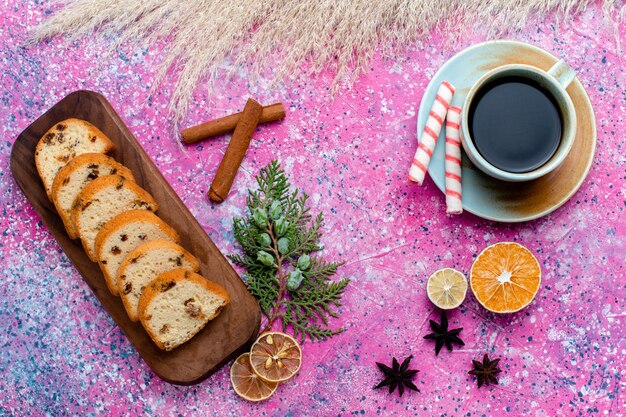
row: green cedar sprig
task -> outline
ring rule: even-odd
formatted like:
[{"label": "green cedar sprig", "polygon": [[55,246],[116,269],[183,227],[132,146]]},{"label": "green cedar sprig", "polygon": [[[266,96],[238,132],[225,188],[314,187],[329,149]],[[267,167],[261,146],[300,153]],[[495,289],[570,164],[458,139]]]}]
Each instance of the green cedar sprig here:
[{"label": "green cedar sprig", "polygon": [[343,263],[328,262],[314,252],[322,250],[319,241],[322,235],[323,214],[312,215],[307,204],[309,195],[296,189],[292,191],[287,177],[277,161],[273,161],[266,167],[262,169],[257,177],[258,189],[249,191],[247,202],[249,212],[247,216],[234,219],[234,234],[243,250],[243,254],[228,256],[234,263],[245,268],[244,278],[249,290],[259,301],[262,310],[268,319],[267,330],[277,321],[281,321],[283,332],[290,328],[298,339],[324,340],[342,331],[330,329],[328,317],[338,317],[337,309],[341,306],[341,298],[349,279],[333,281],[332,277]]}]

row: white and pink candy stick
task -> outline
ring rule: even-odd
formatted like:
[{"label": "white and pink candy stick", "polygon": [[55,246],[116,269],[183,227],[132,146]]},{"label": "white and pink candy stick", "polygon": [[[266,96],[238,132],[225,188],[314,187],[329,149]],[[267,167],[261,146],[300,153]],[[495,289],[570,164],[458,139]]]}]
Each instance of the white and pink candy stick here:
[{"label": "white and pink candy stick", "polygon": [[455,89],[449,82],[444,81],[439,88],[432,106],[425,126],[422,134],[419,140],[418,146],[409,171],[409,180],[415,182],[419,185],[422,185],[426,173],[439,135],[454,93]]},{"label": "white and pink candy stick", "polygon": [[462,188],[461,183],[462,179],[461,158],[460,124],[461,120],[461,108],[452,105],[448,110],[446,121],[445,165],[446,206],[447,206],[446,212],[449,214],[461,214],[463,210],[462,207]]}]

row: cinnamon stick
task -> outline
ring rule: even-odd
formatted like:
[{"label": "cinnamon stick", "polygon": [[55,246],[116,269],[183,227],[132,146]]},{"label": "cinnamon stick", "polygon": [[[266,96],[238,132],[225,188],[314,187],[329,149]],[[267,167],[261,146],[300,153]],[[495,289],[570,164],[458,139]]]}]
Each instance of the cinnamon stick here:
[{"label": "cinnamon stick", "polygon": [[248,100],[242,112],[224,156],[217,171],[208,193],[209,198],[213,201],[219,203],[223,202],[229,192],[240,165],[244,157],[255,129],[259,122],[263,110],[263,106],[253,99]]},{"label": "cinnamon stick", "polygon": [[[228,133],[234,130],[243,113],[234,114],[206,122],[199,125],[188,128],[181,131],[181,135],[184,142],[190,144],[212,137]],[[285,117],[285,110],[283,104],[279,102],[263,107],[259,123],[264,123],[279,120]]]}]

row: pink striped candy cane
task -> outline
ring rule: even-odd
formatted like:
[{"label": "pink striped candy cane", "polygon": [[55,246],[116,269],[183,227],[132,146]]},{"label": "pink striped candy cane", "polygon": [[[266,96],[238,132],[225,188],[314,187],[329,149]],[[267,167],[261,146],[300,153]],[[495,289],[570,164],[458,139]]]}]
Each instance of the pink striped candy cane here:
[{"label": "pink striped candy cane", "polygon": [[463,210],[462,205],[462,188],[461,183],[462,179],[461,158],[460,123],[461,119],[461,108],[452,105],[448,110],[446,121],[445,167],[446,203],[447,208],[446,211],[449,214],[461,214]]},{"label": "pink striped candy cane", "polygon": [[447,112],[456,89],[449,82],[444,81],[439,88],[432,106],[425,126],[422,134],[419,140],[418,146],[409,171],[409,180],[415,182],[419,185],[422,185],[431,158]]}]

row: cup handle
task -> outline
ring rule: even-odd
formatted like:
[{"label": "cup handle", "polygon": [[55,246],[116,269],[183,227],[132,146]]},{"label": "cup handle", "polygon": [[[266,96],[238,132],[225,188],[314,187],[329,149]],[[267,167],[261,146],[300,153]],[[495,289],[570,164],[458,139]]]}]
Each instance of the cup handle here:
[{"label": "cup handle", "polygon": [[573,69],[570,68],[563,59],[560,59],[555,65],[546,72],[553,76],[557,81],[564,89],[568,87],[571,82],[573,81],[576,76],[576,74]]}]

